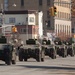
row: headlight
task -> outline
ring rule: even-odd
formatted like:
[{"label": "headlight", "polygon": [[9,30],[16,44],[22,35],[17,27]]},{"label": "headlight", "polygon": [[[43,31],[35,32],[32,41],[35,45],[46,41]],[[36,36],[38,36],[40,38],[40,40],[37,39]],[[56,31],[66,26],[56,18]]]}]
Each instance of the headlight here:
[{"label": "headlight", "polygon": [[12,48],[15,49],[17,48]]},{"label": "headlight", "polygon": [[55,43],[58,44],[58,42]]},{"label": "headlight", "polygon": [[66,43],[67,45],[69,44],[67,43]]}]

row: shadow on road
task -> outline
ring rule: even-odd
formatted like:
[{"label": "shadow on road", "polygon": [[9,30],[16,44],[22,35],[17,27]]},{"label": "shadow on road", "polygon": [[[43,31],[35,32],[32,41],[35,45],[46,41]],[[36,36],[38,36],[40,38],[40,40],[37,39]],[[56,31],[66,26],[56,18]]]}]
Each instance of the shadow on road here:
[{"label": "shadow on road", "polygon": [[33,68],[46,69],[51,69],[64,70],[75,70],[75,68],[69,67],[65,67],[53,66],[40,66],[34,65],[36,66],[32,65],[16,65],[19,66],[27,68]]}]

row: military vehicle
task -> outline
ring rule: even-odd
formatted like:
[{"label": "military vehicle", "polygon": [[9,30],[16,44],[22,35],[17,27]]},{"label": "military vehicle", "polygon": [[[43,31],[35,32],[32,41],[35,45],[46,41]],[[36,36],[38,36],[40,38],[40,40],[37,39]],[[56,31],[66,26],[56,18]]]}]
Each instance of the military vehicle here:
[{"label": "military vehicle", "polygon": [[23,61],[27,61],[27,59],[32,58],[36,59],[36,61],[41,62],[39,61],[44,61],[44,50],[40,43],[36,40],[34,39],[29,39],[27,40],[26,41],[26,45],[21,46],[19,49],[19,60],[21,61],[25,60]]},{"label": "military vehicle", "polygon": [[66,46],[67,51],[67,55],[69,55],[73,57],[74,55],[74,45],[72,41],[68,40],[67,39],[64,43]]},{"label": "military vehicle", "polygon": [[56,54],[55,45],[52,45],[50,40],[43,39],[42,42],[42,46],[44,47],[45,51],[45,55],[51,57],[53,59],[57,58],[56,57]]},{"label": "military vehicle", "polygon": [[57,52],[57,55],[64,57],[68,56],[67,55],[67,51],[66,46],[61,40],[62,39],[56,38],[54,42],[55,44],[55,48]]},{"label": "military vehicle", "polygon": [[5,64],[9,65],[14,64],[16,64],[16,52],[15,54],[16,50],[15,47],[12,45],[7,43],[7,39],[3,36],[1,36],[0,39],[0,60],[4,61],[5,63]]}]

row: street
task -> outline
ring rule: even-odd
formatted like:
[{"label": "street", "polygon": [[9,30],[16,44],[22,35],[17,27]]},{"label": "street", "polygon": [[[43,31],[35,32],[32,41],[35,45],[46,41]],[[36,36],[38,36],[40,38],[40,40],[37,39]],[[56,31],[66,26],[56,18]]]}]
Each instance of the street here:
[{"label": "street", "polygon": [[46,56],[45,59],[45,61],[43,62],[36,62],[36,60],[31,58],[30,60],[29,58],[27,62],[22,61],[24,62],[21,62],[17,61],[16,65],[10,65],[12,66],[4,65],[6,64],[2,61],[0,61],[0,75],[75,75],[75,57],[71,57],[69,56],[66,58],[64,58],[57,56],[57,59],[52,59]]}]

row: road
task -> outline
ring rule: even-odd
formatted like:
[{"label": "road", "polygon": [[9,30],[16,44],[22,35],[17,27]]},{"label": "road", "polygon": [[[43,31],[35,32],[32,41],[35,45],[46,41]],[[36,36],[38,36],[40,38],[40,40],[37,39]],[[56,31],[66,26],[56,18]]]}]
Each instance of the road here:
[{"label": "road", "polygon": [[48,57],[45,57],[45,61],[43,62],[36,62],[36,60],[31,58],[30,60],[29,58],[27,62],[21,62],[17,61],[16,65],[10,65],[12,66],[4,65],[6,64],[2,61],[0,61],[0,75],[75,75],[75,57],[71,57],[69,56],[66,58],[64,58],[57,56],[57,59],[52,59]]}]

